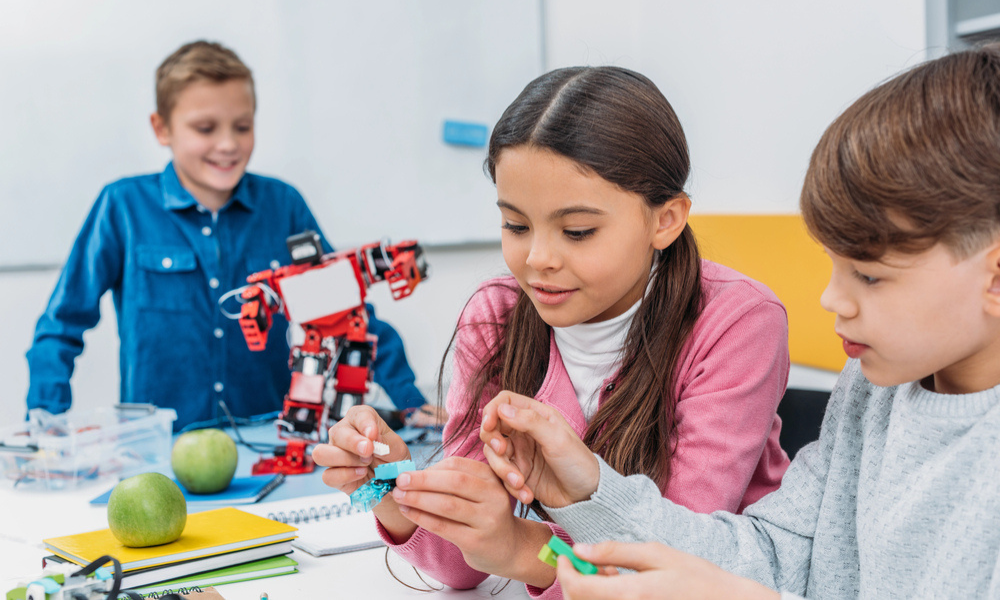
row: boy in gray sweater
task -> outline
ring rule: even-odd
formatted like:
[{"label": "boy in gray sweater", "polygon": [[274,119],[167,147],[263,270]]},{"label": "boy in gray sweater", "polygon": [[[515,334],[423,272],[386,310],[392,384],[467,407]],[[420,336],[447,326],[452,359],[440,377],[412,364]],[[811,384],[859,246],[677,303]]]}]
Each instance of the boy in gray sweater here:
[{"label": "boy in gray sweater", "polygon": [[862,96],[830,126],[814,151],[800,201],[807,227],[832,258],[833,272],[820,304],[832,311],[849,360],[831,397],[819,440],[798,452],[779,489],[737,514],[700,515],[666,501],[654,482],[640,473],[626,477],[611,469],[579,440],[557,412],[528,398],[502,391],[484,410],[482,436],[490,463],[511,494],[523,502],[537,501],[577,542],[576,555],[601,565],[613,565],[637,571],[616,577],[586,577],[561,558],[558,575],[567,598],[657,597],[664,598],[790,598],[1000,598],[1000,46],[987,46],[933,60],[902,74]]}]

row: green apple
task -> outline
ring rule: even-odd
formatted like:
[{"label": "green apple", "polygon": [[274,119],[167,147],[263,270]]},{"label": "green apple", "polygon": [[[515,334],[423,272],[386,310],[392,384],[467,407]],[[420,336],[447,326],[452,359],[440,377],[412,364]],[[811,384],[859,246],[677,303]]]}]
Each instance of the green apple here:
[{"label": "green apple", "polygon": [[108,502],[107,510],[109,527],[113,535],[124,545],[130,547],[145,547],[173,542],[180,537],[186,524],[187,510],[185,498],[179,487],[168,477],[159,473],[143,473],[120,481],[113,489]]},{"label": "green apple", "polygon": [[187,491],[194,494],[210,494],[224,490],[230,483],[236,470],[238,455],[235,443],[229,435],[219,429],[202,429],[181,434],[174,443],[171,455],[171,465],[176,478]]}]

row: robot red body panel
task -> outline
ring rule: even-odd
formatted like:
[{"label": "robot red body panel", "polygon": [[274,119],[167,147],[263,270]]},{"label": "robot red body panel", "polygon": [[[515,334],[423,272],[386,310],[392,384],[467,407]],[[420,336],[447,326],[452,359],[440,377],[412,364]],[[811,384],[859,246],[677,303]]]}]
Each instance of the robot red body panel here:
[{"label": "robot red body panel", "polygon": [[277,452],[274,457],[261,459],[253,468],[253,474],[311,472],[315,466],[305,451],[311,444],[326,442],[329,421],[341,419],[352,405],[363,404],[372,376],[371,366],[376,356],[377,337],[368,333],[368,315],[364,305],[367,289],[373,282],[386,281],[395,300],[409,296],[420,282],[427,278],[427,267],[421,247],[413,240],[395,244],[373,243],[353,249],[323,255],[319,235],[309,231],[287,238],[294,264],[252,274],[247,279],[249,285],[241,292],[240,325],[249,348],[256,351],[265,349],[273,313],[283,313],[289,322],[298,322],[305,334],[304,342],[291,348],[289,362],[293,377],[279,420],[279,437],[287,441],[284,453]]}]

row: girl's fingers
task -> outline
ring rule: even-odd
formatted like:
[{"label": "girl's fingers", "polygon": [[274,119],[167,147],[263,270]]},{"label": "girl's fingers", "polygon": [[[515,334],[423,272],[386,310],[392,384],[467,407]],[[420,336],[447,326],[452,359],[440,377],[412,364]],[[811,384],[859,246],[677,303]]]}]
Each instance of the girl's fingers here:
[{"label": "girl's fingers", "polygon": [[506,490],[510,495],[516,498],[523,504],[530,504],[533,500],[533,494],[531,490],[525,486],[525,478],[515,466],[505,457],[499,455],[488,446],[484,448],[484,453],[490,466],[494,473],[503,483]]},{"label": "girl's fingers", "polygon": [[400,513],[403,517],[410,521],[417,526],[422,528],[450,542],[454,543],[458,536],[464,531],[468,529],[468,526],[437,514],[426,512],[417,508],[397,503]]},{"label": "girl's fingers", "polygon": [[312,458],[317,465],[324,467],[361,467],[366,468],[373,463],[371,458],[363,458],[354,453],[347,451],[340,447],[330,444],[316,444],[312,449]]},{"label": "girl's fingers", "polygon": [[362,467],[333,467],[325,470],[322,475],[322,480],[327,486],[338,489],[346,493],[352,492],[359,487],[363,482],[367,480],[372,473],[369,469]]},{"label": "girl's fingers", "polygon": [[374,449],[372,442],[378,439],[383,421],[371,407],[362,405],[352,407],[344,418],[330,429],[330,443],[356,455],[368,458],[372,457]]}]

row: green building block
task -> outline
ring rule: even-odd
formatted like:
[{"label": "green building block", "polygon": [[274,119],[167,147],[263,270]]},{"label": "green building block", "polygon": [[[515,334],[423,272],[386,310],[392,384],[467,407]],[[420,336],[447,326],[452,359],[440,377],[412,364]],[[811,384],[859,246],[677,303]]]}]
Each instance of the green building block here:
[{"label": "green building block", "polygon": [[554,567],[558,566],[557,565],[557,555],[547,544],[543,546],[538,555],[538,557],[541,561]]},{"label": "green building block", "polygon": [[540,559],[549,564],[555,563],[555,556],[550,556],[551,562],[542,556],[546,549],[549,549],[549,554],[562,555],[570,559],[571,562],[578,572],[589,575],[598,573],[598,568],[593,564],[577,557],[570,546],[557,536],[553,535],[539,555]]}]

